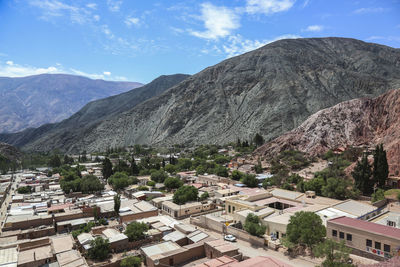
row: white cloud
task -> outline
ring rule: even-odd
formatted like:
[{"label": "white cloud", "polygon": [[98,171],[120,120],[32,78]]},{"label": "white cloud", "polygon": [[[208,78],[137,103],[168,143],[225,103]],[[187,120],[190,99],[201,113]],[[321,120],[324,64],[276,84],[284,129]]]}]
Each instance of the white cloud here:
[{"label": "white cloud", "polygon": [[0,77],[22,77],[34,75],[45,74],[50,74],[63,73],[84,76],[93,79],[102,79],[124,81],[129,80],[125,77],[121,76],[112,76],[110,71],[105,71],[101,74],[91,73],[87,73],[73,68],[67,69],[63,68],[63,67],[60,63],[56,63],[54,66],[42,67],[36,67],[28,65],[23,65],[17,64],[10,60],[5,62],[0,61]]},{"label": "white cloud", "polygon": [[290,34],[286,34],[267,40],[251,40],[245,39],[240,35],[230,36],[227,43],[221,47],[223,48],[222,49],[227,56],[227,57],[231,57],[239,55],[253,50],[261,47],[272,42],[277,41],[283,39],[290,39],[301,38],[301,36]]},{"label": "white cloud", "polygon": [[308,28],[302,30],[302,31],[311,32],[319,32],[323,30],[325,28],[321,25],[311,25],[307,27]]},{"label": "white cloud", "polygon": [[109,28],[108,25],[102,25],[101,29],[102,31],[108,38],[113,39],[115,36],[114,35]]},{"label": "white cloud", "polygon": [[89,3],[85,6],[87,7],[91,9],[92,9],[96,10],[97,8],[97,4],[95,3]]},{"label": "white cloud", "polygon": [[310,0],[305,0],[302,7],[305,8],[307,5],[308,7],[308,5],[310,2]]},{"label": "white cloud", "polygon": [[387,9],[386,8],[378,7],[374,7],[372,8],[360,8],[354,11],[353,13],[358,14],[377,13],[381,13],[387,11]]},{"label": "white cloud", "polygon": [[43,14],[40,18],[44,20],[49,20],[52,18],[56,17],[69,16],[71,21],[74,23],[83,24],[90,20],[90,11],[82,7],[66,4],[61,1],[57,0],[30,0],[29,3],[31,5],[41,9]]},{"label": "white cloud", "polygon": [[8,60],[10,61],[4,62],[6,63],[0,62],[0,76],[5,77],[20,77],[34,75],[48,73],[59,73],[60,71],[54,66],[44,67],[34,67],[27,65],[22,65],[16,64],[12,61]]},{"label": "white cloud", "polygon": [[107,0],[107,4],[110,11],[114,12],[118,12],[119,11],[123,1],[111,0]]},{"label": "white cloud", "polygon": [[296,0],[247,0],[246,8],[246,12],[251,14],[262,13],[267,15],[270,14],[286,11],[290,9],[293,5],[295,1]]},{"label": "white cloud", "polygon": [[128,27],[132,27],[130,26],[134,25],[138,26],[140,23],[140,19],[135,17],[127,17],[124,22],[125,22],[125,23]]},{"label": "white cloud", "polygon": [[201,5],[201,14],[199,19],[202,20],[206,29],[205,31],[197,31],[189,30],[189,33],[197,37],[207,39],[216,39],[230,35],[232,31],[240,27],[239,16],[232,10],[226,7],[220,6],[222,7],[215,6],[210,3],[205,3]]},{"label": "white cloud", "polygon": [[100,16],[98,15],[94,15],[93,18],[95,21],[99,21],[100,20]]}]

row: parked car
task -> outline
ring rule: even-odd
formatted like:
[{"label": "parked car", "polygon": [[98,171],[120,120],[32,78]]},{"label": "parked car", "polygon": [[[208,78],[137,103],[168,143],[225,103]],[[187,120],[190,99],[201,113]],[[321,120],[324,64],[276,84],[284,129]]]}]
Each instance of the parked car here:
[{"label": "parked car", "polygon": [[235,242],[236,241],[236,237],[232,235],[225,235],[224,238],[224,240],[231,242]]}]

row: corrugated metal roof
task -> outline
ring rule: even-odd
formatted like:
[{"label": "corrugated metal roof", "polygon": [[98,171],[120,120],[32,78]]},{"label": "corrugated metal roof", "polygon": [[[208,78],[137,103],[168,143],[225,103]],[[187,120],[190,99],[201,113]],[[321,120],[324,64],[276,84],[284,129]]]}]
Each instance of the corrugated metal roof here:
[{"label": "corrugated metal roof", "polygon": [[186,238],[186,235],[184,234],[179,231],[175,231],[173,232],[172,232],[168,234],[163,237],[163,240],[168,241],[172,241],[176,242],[176,241]]},{"label": "corrugated metal roof", "polygon": [[12,248],[0,249],[0,266],[15,267],[17,267],[18,259],[18,252],[16,247]]},{"label": "corrugated metal roof", "polygon": [[180,249],[181,247],[175,243],[171,241],[166,241],[168,242],[161,243],[154,245],[146,247],[143,247],[141,248],[144,253],[149,257],[160,254],[165,253],[176,250]]}]

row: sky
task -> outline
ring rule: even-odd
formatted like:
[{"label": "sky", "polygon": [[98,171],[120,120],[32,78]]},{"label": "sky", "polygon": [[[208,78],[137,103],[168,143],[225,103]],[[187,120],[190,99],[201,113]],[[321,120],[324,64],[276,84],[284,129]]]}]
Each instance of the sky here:
[{"label": "sky", "polygon": [[0,0],[0,76],[19,77],[44,73],[66,73],[85,76],[96,79],[143,82],[147,83],[161,75],[180,73],[194,74],[209,66],[214,65],[226,59],[252,50],[274,41],[286,38],[335,37],[348,37],[400,48],[400,0],[239,0],[214,1],[138,0]]}]

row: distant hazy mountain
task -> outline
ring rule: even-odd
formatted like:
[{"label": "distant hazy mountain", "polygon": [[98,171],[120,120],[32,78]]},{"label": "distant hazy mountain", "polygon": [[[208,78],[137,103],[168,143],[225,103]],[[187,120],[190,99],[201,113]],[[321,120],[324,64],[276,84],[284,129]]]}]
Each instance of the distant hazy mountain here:
[{"label": "distant hazy mountain", "polygon": [[94,100],[118,94],[142,86],[142,83],[132,82],[115,82],[100,80],[93,80],[85,77],[61,74],[44,74],[19,78],[14,78],[0,77],[0,132],[13,132],[20,131],[26,128],[39,126],[46,123],[58,122],[70,116],[81,108],[87,103]]},{"label": "distant hazy mountain", "polygon": [[[56,138],[57,142],[62,142],[68,147],[67,150],[81,151],[79,147],[75,146],[76,139],[83,139],[86,134],[96,127],[97,124],[106,119],[115,116],[120,115],[124,112],[149,99],[162,93],[169,88],[191,76],[183,74],[176,74],[174,75],[164,75],[159,77],[148,84],[121,94],[98,100],[89,103],[69,118],[58,123],[44,125],[38,128],[32,129],[27,129],[21,132],[13,134],[0,134],[0,139],[8,143],[21,147],[36,141],[41,142],[49,139]],[[118,129],[113,130],[118,132]],[[106,135],[104,138],[108,138]]]},{"label": "distant hazy mountain", "polygon": [[280,40],[248,53],[228,59],[216,65],[208,68],[188,78],[161,94],[145,101],[122,113],[116,113],[83,129],[69,127],[57,132],[48,130],[45,126],[31,134],[5,135],[0,136],[0,140],[30,150],[51,150],[56,148],[67,151],[91,151],[104,150],[110,147],[126,146],[136,144],[168,145],[173,144],[195,145],[200,144],[224,144],[241,139],[249,139],[259,132],[268,141],[298,126],[308,117],[318,111],[346,100],[362,97],[372,97],[377,96],[391,89],[400,88],[400,49],[346,38],[312,38]]}]

